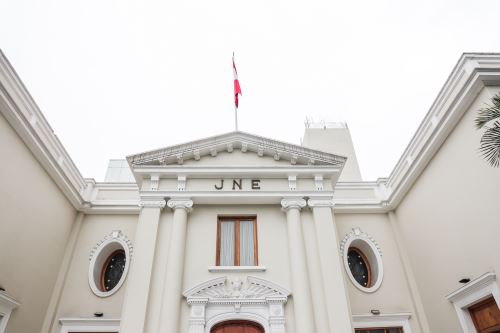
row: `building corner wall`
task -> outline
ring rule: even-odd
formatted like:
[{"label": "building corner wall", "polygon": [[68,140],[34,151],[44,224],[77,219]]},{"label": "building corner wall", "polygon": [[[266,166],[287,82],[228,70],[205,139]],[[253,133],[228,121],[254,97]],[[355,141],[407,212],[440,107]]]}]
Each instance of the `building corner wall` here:
[{"label": "building corner wall", "polygon": [[12,312],[7,327],[7,332],[40,332],[63,259],[65,249],[76,215],[76,210],[26,146],[4,117],[0,114],[0,150],[9,163],[0,163],[0,201],[2,205],[0,216],[0,285],[22,304]]},{"label": "building corner wall", "polygon": [[447,295],[463,286],[458,281],[463,278],[475,279],[487,272],[500,272],[500,265],[493,254],[500,251],[498,237],[500,226],[497,222],[498,199],[500,195],[500,179],[497,168],[490,167],[478,153],[478,149],[482,132],[474,129],[474,119],[477,114],[477,110],[484,106],[500,87],[484,87],[443,143],[396,209],[397,221],[401,242],[405,244],[413,273],[428,320],[431,332],[458,332],[462,331],[457,315],[452,303],[446,299]]}]

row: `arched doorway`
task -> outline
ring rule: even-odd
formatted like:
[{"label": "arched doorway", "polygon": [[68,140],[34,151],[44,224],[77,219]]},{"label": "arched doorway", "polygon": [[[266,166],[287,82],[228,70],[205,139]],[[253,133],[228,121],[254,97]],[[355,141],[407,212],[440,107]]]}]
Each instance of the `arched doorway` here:
[{"label": "arched doorway", "polygon": [[211,329],[210,333],[264,333],[262,326],[254,322],[249,321],[235,320],[227,321],[220,323],[216,325]]}]

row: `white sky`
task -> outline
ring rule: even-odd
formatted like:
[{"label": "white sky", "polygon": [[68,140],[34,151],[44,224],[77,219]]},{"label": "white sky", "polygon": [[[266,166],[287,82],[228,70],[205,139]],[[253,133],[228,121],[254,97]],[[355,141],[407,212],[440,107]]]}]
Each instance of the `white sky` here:
[{"label": "white sky", "polygon": [[110,158],[123,158],[127,155],[234,130],[231,55],[234,49],[243,95],[240,100],[239,123],[240,130],[298,144],[303,133],[305,116],[330,121],[348,121],[364,180],[388,176],[462,53],[500,51],[499,24],[500,0],[405,1],[263,0],[196,0],[192,1],[118,0],[0,0],[0,46],[18,73],[67,150],[84,176],[102,180]]}]

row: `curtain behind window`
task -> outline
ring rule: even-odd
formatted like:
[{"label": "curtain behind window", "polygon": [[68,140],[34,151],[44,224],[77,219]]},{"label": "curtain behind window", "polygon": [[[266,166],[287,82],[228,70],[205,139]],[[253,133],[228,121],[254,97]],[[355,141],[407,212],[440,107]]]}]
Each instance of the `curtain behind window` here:
[{"label": "curtain behind window", "polygon": [[255,266],[254,259],[254,225],[253,221],[240,221],[240,227],[239,225],[240,233],[240,266]]},{"label": "curtain behind window", "polygon": [[235,244],[235,223],[232,221],[225,221],[220,224],[221,231],[220,238],[220,266],[233,266],[234,264],[235,252],[234,254]]}]

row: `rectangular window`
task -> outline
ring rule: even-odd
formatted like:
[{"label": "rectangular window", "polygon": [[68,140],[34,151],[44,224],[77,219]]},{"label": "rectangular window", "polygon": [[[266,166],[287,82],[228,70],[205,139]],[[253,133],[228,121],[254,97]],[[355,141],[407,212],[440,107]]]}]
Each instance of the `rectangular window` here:
[{"label": "rectangular window", "polygon": [[403,329],[400,327],[393,327],[391,328],[365,328],[355,329],[355,333],[403,333]]},{"label": "rectangular window", "polygon": [[217,234],[217,242],[216,265],[219,266],[258,266],[256,216],[232,217],[225,217],[218,217]]}]

